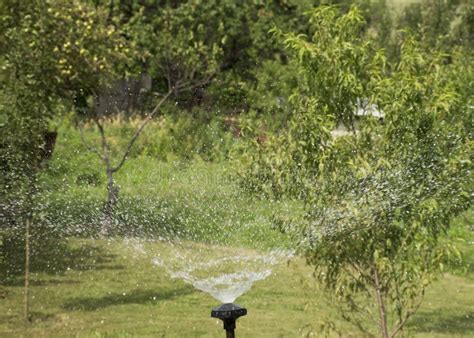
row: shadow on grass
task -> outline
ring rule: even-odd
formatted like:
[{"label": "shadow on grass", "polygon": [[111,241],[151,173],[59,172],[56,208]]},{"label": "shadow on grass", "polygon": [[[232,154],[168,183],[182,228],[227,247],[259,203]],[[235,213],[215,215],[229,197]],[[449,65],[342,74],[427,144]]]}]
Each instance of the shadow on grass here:
[{"label": "shadow on grass", "polygon": [[[51,278],[43,279],[36,279],[36,277],[31,277],[30,275],[29,285],[32,286],[57,286],[61,285],[80,284],[83,282],[79,280],[67,279],[54,279],[56,278],[50,279]],[[9,278],[6,283],[5,281],[5,286],[24,286],[24,279],[22,278]],[[0,298],[1,300],[1,295]]]},{"label": "shadow on grass", "polygon": [[29,317],[31,322],[40,322],[49,320],[54,318],[55,316],[54,314],[48,313],[38,312],[32,311],[34,312],[31,312]]},{"label": "shadow on grass", "polygon": [[[30,273],[45,273],[49,275],[56,276],[60,275],[69,270],[77,270],[81,271],[106,269],[119,270],[124,269],[125,266],[114,264],[116,256],[107,252],[99,246],[88,244],[83,244],[79,246],[71,245],[67,238],[61,236],[46,228],[36,227],[31,236]],[[0,285],[17,286],[22,285],[23,280],[25,256],[24,249],[24,234],[20,231],[12,231],[3,235],[0,247]],[[55,280],[47,278],[40,280],[36,279],[32,276],[32,285],[41,285],[54,283]],[[73,283],[76,281],[61,281],[61,283]]]},{"label": "shadow on grass", "polygon": [[169,290],[143,290],[137,289],[125,294],[119,293],[114,293],[99,297],[83,297],[75,298],[63,304],[62,308],[71,311],[92,311],[107,307],[116,305],[135,304],[143,304],[172,299],[192,293],[194,289],[191,287],[181,287],[181,288]]},{"label": "shadow on grass", "polygon": [[449,334],[466,334],[474,332],[474,311],[462,314],[449,314],[441,312],[419,313],[409,326],[418,332],[427,332]]}]

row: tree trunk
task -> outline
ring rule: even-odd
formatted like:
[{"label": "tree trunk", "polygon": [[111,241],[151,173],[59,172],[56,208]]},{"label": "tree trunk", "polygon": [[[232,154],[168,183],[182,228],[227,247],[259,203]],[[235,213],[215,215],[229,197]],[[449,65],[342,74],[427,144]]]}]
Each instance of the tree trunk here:
[{"label": "tree trunk", "polygon": [[25,267],[24,284],[24,318],[26,323],[29,323],[30,319],[29,310],[29,288],[30,266],[30,223],[31,221],[29,217],[26,221],[25,230],[25,264],[24,269]]},{"label": "tree trunk", "polygon": [[107,188],[107,198],[106,203],[104,209],[104,218],[102,223],[101,234],[103,236],[110,236],[113,226],[113,220],[116,204],[117,206],[119,191],[119,187],[115,183],[113,176],[113,173],[111,169],[107,169],[107,181],[108,179]]},{"label": "tree trunk", "polygon": [[[160,100],[151,113],[146,118],[134,133],[119,163],[115,166],[112,166],[110,146],[106,137],[104,128],[101,122],[98,118],[94,119],[101,135],[102,153],[101,153],[96,149],[87,145],[83,137],[82,128],[81,131],[81,137],[84,143],[89,149],[97,154],[105,164],[108,183],[107,184],[107,199],[104,211],[104,218],[101,227],[101,235],[105,237],[110,235],[113,227],[113,218],[116,205],[118,201],[119,187],[114,184],[113,174],[119,170],[125,163],[135,142],[145,127],[158,112],[161,106],[173,92],[175,90],[170,88],[167,94]],[[195,86],[191,86],[187,89],[191,89]]]},{"label": "tree trunk", "polygon": [[388,332],[387,321],[387,317],[384,298],[382,292],[378,273],[377,269],[374,265],[374,272],[375,290],[375,294],[378,308],[379,312],[379,323],[382,335],[383,338],[389,338],[390,336]]}]

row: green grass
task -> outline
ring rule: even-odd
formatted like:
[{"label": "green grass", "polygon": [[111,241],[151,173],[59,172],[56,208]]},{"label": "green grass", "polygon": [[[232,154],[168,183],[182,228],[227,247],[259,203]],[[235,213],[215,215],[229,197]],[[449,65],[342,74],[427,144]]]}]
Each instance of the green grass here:
[{"label": "green grass", "polygon": [[[148,247],[147,255],[134,258],[129,246],[121,241],[102,242],[98,240],[74,240],[62,256],[70,265],[64,263],[62,271],[36,271],[32,284],[32,304],[33,322],[28,329],[28,333],[35,336],[63,336],[71,334],[82,336],[147,336],[185,337],[192,336],[222,336],[221,323],[209,317],[210,309],[219,302],[180,281],[170,279],[163,270],[151,264],[152,252],[166,252],[169,248],[166,244],[158,243]],[[298,288],[299,277],[291,271],[305,271],[299,264],[288,269],[284,266],[280,267],[274,276],[265,281],[258,283],[250,293],[238,300],[249,307],[251,315],[239,321],[239,332],[248,336],[257,328],[267,328],[269,336],[290,336],[306,323],[306,313],[302,311],[301,292]],[[21,323],[21,285],[9,285],[7,289],[7,294],[0,307],[0,335],[8,336],[25,334],[26,330]],[[288,310],[284,317],[289,322],[279,328],[274,325],[284,310]],[[282,274],[279,270],[288,272]]]},{"label": "green grass", "polygon": [[[282,246],[286,240],[278,231],[273,231],[271,218],[275,210],[283,214],[295,212],[298,208],[294,203],[283,203],[257,200],[242,192],[231,177],[231,164],[227,162],[210,163],[197,159],[189,162],[164,162],[150,155],[142,154],[127,161],[124,166],[116,175],[115,179],[120,188],[120,203],[117,209],[117,231],[122,234],[151,237],[171,235],[199,241],[238,244],[248,247],[257,243],[261,246]],[[46,192],[38,204],[44,207],[49,223],[59,230],[79,235],[90,236],[97,232],[97,226],[101,220],[106,193],[106,180],[103,165],[94,154],[89,153],[81,145],[77,131],[66,129],[68,137],[59,138],[54,157],[42,177]]]},{"label": "green grass", "polygon": [[[210,318],[210,309],[219,304],[216,300],[179,280],[170,279],[164,270],[152,264],[152,257],[171,252],[168,243],[152,241],[145,245],[145,254],[136,252],[130,243],[118,238],[108,241],[89,238],[100,219],[102,204],[105,196],[104,175],[97,159],[80,148],[75,134],[66,139],[60,139],[54,158],[42,179],[50,190],[43,198],[51,227],[46,234],[43,228],[34,229],[31,289],[30,293],[32,322],[26,326],[22,319],[22,269],[23,261],[22,236],[5,238],[2,246],[9,254],[0,260],[0,337],[143,337],[223,337],[221,322]],[[145,238],[151,238],[172,233],[186,239],[189,247],[198,253],[215,245],[238,248],[241,252],[288,246],[288,239],[273,228],[272,214],[294,215],[300,212],[298,204],[256,200],[240,191],[233,180],[229,179],[230,163],[209,163],[198,160],[190,162],[166,163],[148,155],[140,155],[129,160],[116,177],[122,191],[118,222],[124,233]],[[239,319],[237,333],[242,337],[298,337],[312,331],[319,333],[319,326],[327,319],[335,320],[345,336],[360,337],[360,333],[337,319],[335,310],[312,284],[311,269],[299,258],[293,258],[289,264],[278,265],[271,277],[257,283],[236,302],[248,307],[249,315]],[[409,324],[410,332],[418,337],[474,337],[474,234],[472,230],[473,210],[455,221],[451,233],[464,255],[464,261],[448,265],[446,274],[429,288],[422,308]],[[65,240],[71,226],[82,230]],[[6,271],[9,278],[1,278]]]},{"label": "green grass", "polygon": [[[62,337],[67,336],[90,337],[223,337],[222,323],[210,318],[210,309],[219,304],[216,300],[179,280],[170,279],[166,272],[152,264],[151,258],[159,253],[165,256],[171,247],[164,242],[150,242],[145,245],[145,253],[136,252],[129,242],[118,239],[108,241],[88,239],[72,239],[61,247],[50,264],[41,264],[44,257],[34,256],[31,295],[32,322],[26,326],[22,321],[22,281],[20,276],[7,284],[0,303],[0,337],[30,336],[39,337]],[[249,309],[249,316],[239,319],[237,333],[242,337],[297,337],[312,327],[316,330],[325,318],[335,318],[335,311],[329,306],[323,307],[321,294],[303,281],[311,281],[311,270],[300,258],[293,258],[289,264],[279,264],[270,278],[256,283],[250,291],[236,301]],[[451,273],[446,274],[429,288],[424,304],[417,315],[409,325],[412,334],[418,337],[474,337],[473,307],[474,301],[474,273],[466,261],[463,269],[459,266]],[[461,247],[468,257],[472,257],[474,236],[470,231]],[[346,336],[359,337],[359,333],[343,323],[336,321]],[[194,244],[190,242],[187,247],[198,252],[206,244]]]},{"label": "green grass", "polygon": [[[120,203],[117,209],[117,229],[122,229],[122,233],[151,237],[172,235],[200,241],[239,244],[245,246],[261,245],[266,246],[282,246],[286,240],[279,232],[271,229],[271,218],[275,211],[282,213],[294,213],[298,207],[293,203],[261,201],[244,194],[230,177],[228,164],[214,164],[197,161],[190,165],[165,163],[149,157],[140,157],[127,163],[117,176],[117,181],[121,188],[120,195]],[[105,184],[83,186],[70,181],[47,194],[43,197],[51,223],[60,228],[76,228],[85,235],[93,233],[96,225],[100,223],[105,195]],[[65,176],[65,182],[73,179]],[[75,172],[70,176],[82,174]]]}]

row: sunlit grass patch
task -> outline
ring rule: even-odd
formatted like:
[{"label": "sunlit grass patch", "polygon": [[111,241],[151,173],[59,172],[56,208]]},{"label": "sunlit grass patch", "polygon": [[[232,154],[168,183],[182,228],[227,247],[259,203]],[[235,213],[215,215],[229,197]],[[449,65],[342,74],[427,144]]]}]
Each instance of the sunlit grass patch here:
[{"label": "sunlit grass patch", "polygon": [[[32,322],[27,329],[22,320],[22,279],[20,274],[15,282],[5,286],[6,294],[0,301],[0,336],[10,337],[26,335],[38,337],[60,337],[67,336],[90,337],[120,337],[153,336],[176,337],[219,337],[223,335],[222,323],[210,318],[210,309],[219,304],[216,300],[178,279],[171,279],[165,269],[153,264],[153,258],[160,254],[165,258],[174,252],[174,248],[170,243],[162,241],[140,241],[117,239],[108,240],[88,239],[70,239],[57,254],[56,260],[63,260],[56,270],[48,270],[47,264],[38,266],[32,276],[31,289]],[[300,258],[293,258],[289,264],[281,263],[275,267],[271,276],[257,283],[236,302],[248,308],[249,314],[238,321],[237,333],[243,337],[296,337],[311,331],[318,333],[323,320],[333,319],[342,331],[344,336],[360,337],[359,333],[351,327],[337,319],[334,309],[322,302],[322,295],[304,281],[312,281],[311,270]],[[410,325],[411,334],[424,337],[473,337],[471,316],[474,299],[472,272],[467,271],[465,276],[446,275],[428,289],[424,304]],[[185,242],[184,247],[190,252],[215,252],[216,246],[201,243]],[[473,246],[466,246],[461,249],[467,254],[472,254]],[[241,249],[242,254],[258,252],[253,249]],[[227,254],[239,248],[220,248]],[[33,256],[33,265],[38,263]]]}]

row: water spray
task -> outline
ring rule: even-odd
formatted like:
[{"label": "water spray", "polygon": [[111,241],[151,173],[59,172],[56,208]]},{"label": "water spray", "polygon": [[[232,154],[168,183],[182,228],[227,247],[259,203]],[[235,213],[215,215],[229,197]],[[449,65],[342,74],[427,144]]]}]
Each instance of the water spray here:
[{"label": "water spray", "polygon": [[226,338],[234,338],[235,336],[234,331],[236,327],[236,321],[239,317],[247,315],[247,309],[233,303],[225,303],[211,310],[211,317],[220,319],[223,321],[224,327],[226,331]]}]

